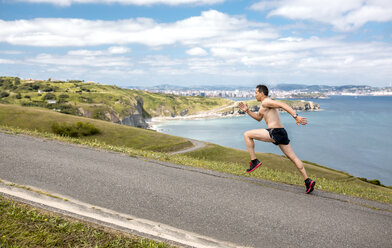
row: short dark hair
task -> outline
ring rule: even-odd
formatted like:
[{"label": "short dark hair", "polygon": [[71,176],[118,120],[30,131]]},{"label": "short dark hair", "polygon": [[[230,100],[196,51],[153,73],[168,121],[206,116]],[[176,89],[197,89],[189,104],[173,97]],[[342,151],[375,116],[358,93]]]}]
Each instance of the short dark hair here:
[{"label": "short dark hair", "polygon": [[262,85],[257,85],[256,88],[257,88],[259,93],[263,92],[265,96],[268,96],[269,91],[267,87],[268,86]]}]

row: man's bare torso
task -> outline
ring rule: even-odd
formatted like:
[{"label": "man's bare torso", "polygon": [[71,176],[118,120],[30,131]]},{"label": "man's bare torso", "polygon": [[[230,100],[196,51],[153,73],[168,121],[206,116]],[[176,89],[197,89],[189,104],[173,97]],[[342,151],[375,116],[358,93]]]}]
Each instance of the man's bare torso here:
[{"label": "man's bare torso", "polygon": [[263,117],[266,123],[268,128],[282,128],[284,127],[281,121],[279,112],[277,108],[273,108],[265,107],[266,104],[265,103],[271,99],[266,98],[262,103],[261,101],[259,112],[262,117]]}]

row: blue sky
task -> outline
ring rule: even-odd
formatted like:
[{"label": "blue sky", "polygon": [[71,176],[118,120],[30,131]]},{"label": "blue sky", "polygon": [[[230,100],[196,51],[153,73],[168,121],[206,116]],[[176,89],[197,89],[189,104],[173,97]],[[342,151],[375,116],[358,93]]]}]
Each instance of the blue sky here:
[{"label": "blue sky", "polygon": [[77,79],[121,86],[169,84],[184,85],[228,85],[251,86],[262,82],[270,84],[290,83],[340,85],[347,84],[365,84],[375,86],[390,86],[392,79],[392,0],[281,0],[275,1],[243,0],[0,0],[0,75],[17,76],[23,78],[46,79],[50,78],[62,80]]}]

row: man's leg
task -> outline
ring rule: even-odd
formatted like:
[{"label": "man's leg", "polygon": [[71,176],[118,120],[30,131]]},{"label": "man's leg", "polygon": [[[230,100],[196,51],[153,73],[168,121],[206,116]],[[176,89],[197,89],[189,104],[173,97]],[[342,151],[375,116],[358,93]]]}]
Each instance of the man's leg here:
[{"label": "man's leg", "polygon": [[256,159],[256,155],[254,149],[254,139],[261,141],[268,142],[274,142],[274,141],[270,136],[268,130],[264,129],[254,129],[256,130],[251,130],[244,133],[245,142],[248,150],[250,154],[251,160],[252,160]]},{"label": "man's leg", "polygon": [[305,179],[307,179],[308,178],[306,172],[306,171],[301,160],[296,156],[292,149],[290,144],[286,145],[279,145],[279,146],[282,151],[295,165],[304,178]]}]

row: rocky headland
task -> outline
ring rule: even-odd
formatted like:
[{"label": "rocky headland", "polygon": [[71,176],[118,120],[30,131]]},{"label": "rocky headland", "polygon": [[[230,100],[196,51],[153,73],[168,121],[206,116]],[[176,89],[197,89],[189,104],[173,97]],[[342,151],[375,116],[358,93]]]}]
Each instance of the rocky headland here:
[{"label": "rocky headland", "polygon": [[[232,117],[245,115],[245,112],[238,108],[238,102],[234,102],[229,105],[224,106],[216,109],[192,115],[180,114],[182,115],[172,115],[168,117],[166,116],[155,117],[148,120],[149,125],[153,127],[160,122],[170,120],[185,120],[198,119],[219,118]],[[316,103],[309,101],[299,100],[301,101],[291,101],[281,100],[289,105],[296,111],[315,111],[320,110],[320,105]],[[256,112],[259,110],[259,104],[261,104],[254,101],[247,102],[247,103],[251,112]],[[283,111],[282,108],[278,110]]]},{"label": "rocky headland", "polygon": [[[311,101],[303,101],[305,100],[297,101],[293,101],[281,100],[286,103],[292,108],[296,111],[315,111],[320,110],[320,105]],[[237,107],[237,102],[235,106],[233,106],[230,110],[226,110],[220,114],[222,114],[222,116],[243,115],[246,113]],[[251,112],[255,112],[259,111],[260,107],[259,103],[258,103],[254,101],[250,101],[252,102],[248,102],[249,109]],[[278,110],[283,111],[283,108]]]}]

